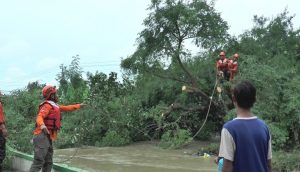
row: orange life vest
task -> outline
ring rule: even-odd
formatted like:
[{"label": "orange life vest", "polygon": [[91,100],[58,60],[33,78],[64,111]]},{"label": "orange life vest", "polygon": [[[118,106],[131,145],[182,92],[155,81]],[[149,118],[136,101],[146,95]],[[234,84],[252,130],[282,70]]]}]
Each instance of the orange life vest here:
[{"label": "orange life vest", "polygon": [[44,101],[44,102],[40,104],[39,108],[41,109],[42,105],[43,105],[47,103],[47,104],[51,105],[52,108],[49,113],[47,117],[45,118],[44,119],[44,123],[48,130],[59,130],[61,126],[61,118],[59,106],[55,103],[51,101]]},{"label": "orange life vest", "polygon": [[224,71],[228,70],[228,59],[226,58],[222,59],[224,60],[220,59],[218,60],[216,65],[219,72],[220,71]]},{"label": "orange life vest", "polygon": [[237,72],[238,62],[236,61],[230,60],[228,64],[228,68],[233,72]]},{"label": "orange life vest", "polygon": [[228,66],[228,67],[230,71],[230,80],[233,80],[237,72],[238,66],[238,62],[236,61],[230,60]]}]

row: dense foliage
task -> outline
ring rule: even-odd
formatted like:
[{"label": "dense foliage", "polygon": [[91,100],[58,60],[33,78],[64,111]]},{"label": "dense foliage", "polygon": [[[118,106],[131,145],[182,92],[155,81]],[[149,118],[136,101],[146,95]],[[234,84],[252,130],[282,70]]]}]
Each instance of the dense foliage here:
[{"label": "dense foliage", "polygon": [[[266,121],[270,128],[272,136],[274,150],[291,151],[300,147],[299,137],[300,127],[300,64],[300,30],[293,28],[292,21],[293,17],[286,11],[271,19],[254,16],[254,27],[238,37],[232,37],[227,34],[227,24],[213,8],[212,4],[208,4],[204,1],[152,0],[150,7],[150,14],[144,21],[145,29],[139,34],[137,50],[133,54],[122,61],[123,76],[121,80],[113,71],[108,75],[100,72],[88,73],[86,79],[84,79],[79,56],[74,56],[70,66],[60,65],[61,70],[57,77],[59,88],[60,104],[85,103],[89,105],[83,110],[63,114],[62,127],[56,147],[68,147],[84,145],[105,146],[117,146],[127,144],[131,142],[146,140],[161,139],[160,146],[175,148],[187,143],[193,139],[200,139],[207,140],[219,132],[225,120],[234,118],[234,111],[230,98],[230,87],[237,81],[246,79],[252,81],[258,89],[257,103],[252,111]],[[31,137],[39,104],[42,100],[41,93],[42,84],[36,82],[28,84],[25,89],[17,90],[4,97],[5,108],[10,135],[9,144],[21,151],[32,152],[32,147],[29,141]],[[213,100],[210,112],[206,124],[199,134],[195,135],[205,119],[216,78],[214,64],[218,53],[222,49],[230,55],[237,52],[240,54],[238,75],[233,82],[224,82],[221,86],[225,89],[221,95],[213,95]],[[190,39],[194,45],[199,47],[200,53],[196,55],[192,55],[185,42]],[[181,91],[184,85],[193,90],[186,92]],[[299,167],[295,161],[292,167]]]}]

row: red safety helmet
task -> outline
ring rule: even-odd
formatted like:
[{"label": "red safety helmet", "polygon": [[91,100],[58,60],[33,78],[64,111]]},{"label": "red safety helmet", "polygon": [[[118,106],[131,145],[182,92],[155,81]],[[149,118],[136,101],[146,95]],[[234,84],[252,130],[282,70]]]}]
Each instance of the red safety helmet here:
[{"label": "red safety helmet", "polygon": [[233,57],[238,59],[239,58],[239,54],[237,53],[236,53],[233,55],[235,56]]},{"label": "red safety helmet", "polygon": [[223,51],[221,51],[219,55],[220,56],[225,56],[225,52]]},{"label": "red safety helmet", "polygon": [[42,90],[43,98],[44,96],[45,100],[49,99],[50,95],[56,93],[57,91],[56,87],[51,85],[46,85]]}]

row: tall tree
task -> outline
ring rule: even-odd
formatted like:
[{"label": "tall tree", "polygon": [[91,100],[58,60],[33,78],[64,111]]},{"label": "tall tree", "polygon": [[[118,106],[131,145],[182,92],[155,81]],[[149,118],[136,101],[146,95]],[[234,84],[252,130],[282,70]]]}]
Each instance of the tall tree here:
[{"label": "tall tree", "polygon": [[[175,101],[169,105],[163,116],[170,116],[165,119],[179,123],[185,119],[192,122],[192,114],[197,116],[198,121],[204,119],[208,107],[211,100],[207,92],[204,88],[200,88],[201,82],[197,75],[196,68],[191,68],[192,61],[195,60],[190,52],[191,47],[197,47],[201,50],[214,51],[223,47],[228,37],[227,31],[228,27],[227,24],[214,9],[213,4],[209,4],[204,0],[152,0],[151,4],[148,8],[150,12],[148,16],[144,21],[145,28],[141,31],[137,40],[138,46],[136,51],[130,56],[122,61],[122,68],[135,74],[139,74],[137,78],[152,78],[148,75],[153,75],[164,79],[168,79],[188,85],[190,89],[189,96],[194,103],[182,101],[178,103],[180,99],[180,89],[177,84],[172,91],[179,90],[176,95],[178,97],[172,100]],[[225,109],[223,104],[212,100],[212,109],[211,113],[220,115],[221,116],[225,115]],[[183,126],[189,126],[194,133],[200,126],[184,122]],[[156,103],[160,101],[161,96],[157,96]],[[174,114],[179,114],[178,119]],[[164,83],[160,83],[162,88]],[[213,86],[209,91],[213,89]],[[212,115],[215,117],[218,115]],[[157,93],[160,94],[159,90]]]},{"label": "tall tree", "polygon": [[[149,10],[151,11],[148,17],[144,21],[145,29],[139,34],[138,43],[138,47],[135,53],[122,62],[122,68],[142,73],[146,72],[154,74],[154,73],[160,77],[167,78],[191,84],[195,87],[198,85],[196,77],[193,74],[184,64],[187,59],[191,56],[189,49],[186,48],[186,43],[189,42],[203,49],[215,50],[224,44],[227,37],[227,32],[228,27],[226,22],[222,20],[219,14],[214,9],[212,5],[202,0],[194,0],[190,1],[186,0],[152,0]],[[184,77],[161,74],[166,72],[166,68],[169,70],[177,68],[183,72]]]},{"label": "tall tree", "polygon": [[67,67],[62,64],[59,67],[61,71],[59,72],[61,73],[57,74],[57,78],[56,79],[59,83],[60,88],[60,92],[63,94],[67,92],[68,84]]},{"label": "tall tree", "polygon": [[63,65],[60,65],[61,72],[57,75],[57,78],[56,78],[59,83],[61,98],[63,100],[69,102],[81,102],[87,97],[88,91],[87,84],[85,80],[83,79],[82,74],[83,72],[80,66],[80,59],[79,55],[77,55],[72,57],[72,59],[71,63],[68,68],[62,64]]},{"label": "tall tree", "polygon": [[280,148],[287,147],[288,144],[300,146],[300,129],[299,124],[300,115],[299,108],[300,102],[299,87],[300,79],[299,75],[300,71],[300,67],[299,63],[300,57],[300,29],[294,28],[292,20],[294,16],[290,16],[286,10],[274,18],[269,19],[269,18],[254,16],[254,27],[250,30],[241,35],[239,43],[237,47],[242,55],[239,61],[240,66],[239,67],[240,78],[251,80],[257,85],[258,94],[257,103],[254,110],[259,113],[264,113],[263,118],[268,122],[271,129],[272,139],[275,149]]}]

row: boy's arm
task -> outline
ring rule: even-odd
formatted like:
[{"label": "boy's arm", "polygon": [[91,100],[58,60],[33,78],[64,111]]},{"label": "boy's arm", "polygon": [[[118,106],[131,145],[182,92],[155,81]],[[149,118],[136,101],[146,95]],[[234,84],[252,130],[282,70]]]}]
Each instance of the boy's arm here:
[{"label": "boy's arm", "polygon": [[59,105],[59,107],[60,111],[64,112],[65,111],[72,111],[77,110],[81,108],[81,104],[76,104],[74,105],[69,105],[65,106],[63,105]]},{"label": "boy's arm", "polygon": [[268,172],[272,172],[272,166],[271,159],[269,159],[268,162]]},{"label": "boy's arm", "polygon": [[222,172],[232,172],[233,170],[233,162],[224,158],[223,169],[222,167]]},{"label": "boy's arm", "polygon": [[233,162],[234,160],[234,156],[235,150],[236,148],[235,143],[231,135],[227,129],[225,128],[223,128],[221,134],[221,140],[220,144],[219,157],[223,157],[225,159],[229,160]]},{"label": "boy's arm", "polygon": [[268,145],[268,172],[272,172],[272,162],[271,164],[272,160],[271,162],[272,156],[272,140],[271,142],[272,138],[271,140],[271,134],[270,137]]}]

